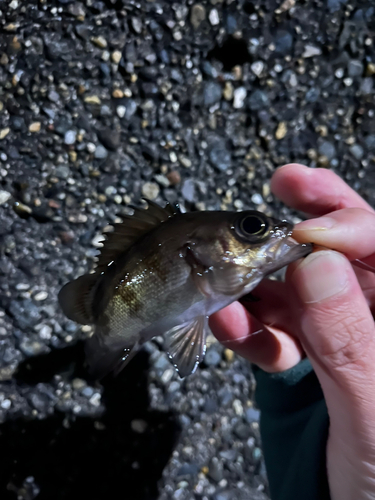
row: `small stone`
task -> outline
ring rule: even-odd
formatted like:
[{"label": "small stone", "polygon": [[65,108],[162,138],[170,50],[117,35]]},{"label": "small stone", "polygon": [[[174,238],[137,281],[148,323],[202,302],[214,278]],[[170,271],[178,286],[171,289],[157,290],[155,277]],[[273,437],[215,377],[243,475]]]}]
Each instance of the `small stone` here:
[{"label": "small stone", "polygon": [[34,296],[34,300],[39,301],[43,301],[48,298],[48,293],[45,291],[40,291]]},{"label": "small stone", "polygon": [[253,422],[258,422],[260,417],[260,412],[259,410],[252,407],[245,409],[245,418],[247,422],[251,424]]},{"label": "small stone", "polygon": [[10,8],[14,10],[17,9],[19,4],[18,1],[19,0],[12,0],[9,5],[9,9]]},{"label": "small stone", "polygon": [[195,183],[193,179],[186,179],[183,183],[181,191],[184,198],[186,200],[192,204],[195,200]]},{"label": "small stone", "polygon": [[5,204],[11,198],[12,194],[4,190],[0,190],[0,206]]},{"label": "small stone", "polygon": [[280,122],[277,128],[275,133],[275,137],[277,140],[281,140],[282,139],[286,136],[287,132],[287,126],[286,122]]},{"label": "small stone", "polygon": [[99,105],[101,104],[101,100],[98,96],[94,95],[89,95],[84,97],[84,102],[88,104],[94,104]]},{"label": "small stone", "polygon": [[68,166],[64,165],[60,165],[56,167],[55,172],[55,176],[60,179],[66,179],[69,177],[70,173],[70,169]]},{"label": "small stone", "polygon": [[[167,174],[167,178],[169,181],[171,185],[176,185],[180,183],[181,181],[181,177],[178,171],[174,170]],[[180,160],[181,162],[181,159]]]},{"label": "small stone", "polygon": [[236,415],[241,416],[243,415],[244,411],[243,406],[240,400],[238,399],[237,399],[233,401],[233,405],[232,405]]},{"label": "small stone", "polygon": [[358,60],[350,60],[348,66],[348,75],[351,77],[355,77],[360,76],[362,75],[364,70],[364,66],[362,62]]},{"label": "small stone", "polygon": [[221,355],[217,350],[216,348],[209,348],[206,353],[204,361],[207,366],[218,366],[221,360]]},{"label": "small stone", "polygon": [[223,478],[223,467],[222,463],[217,457],[213,457],[211,461],[210,460],[208,475],[213,481],[218,482]]},{"label": "small stone", "polygon": [[268,97],[266,93],[258,89],[257,89],[250,95],[249,100],[249,106],[251,110],[256,111],[265,108],[269,106],[269,101]]},{"label": "small stone", "polygon": [[192,6],[190,17],[190,21],[194,29],[198,29],[200,25],[206,18],[206,10],[204,6],[200,4],[196,4]]},{"label": "small stone", "polygon": [[325,156],[329,162],[332,159],[336,156],[336,151],[335,146],[331,143],[327,141],[323,141],[319,146],[318,150],[320,155]]},{"label": "small stone", "polygon": [[76,162],[77,158],[77,152],[75,151],[69,151],[69,153],[68,151],[69,157],[72,162]]},{"label": "small stone", "polygon": [[9,399],[4,399],[0,404],[0,405],[2,409],[6,410],[10,409],[11,405],[11,400]]},{"label": "small stone", "polygon": [[133,29],[137,34],[141,34],[142,30],[142,22],[140,18],[136,17],[132,17],[131,20],[131,25]]},{"label": "small stone", "polygon": [[119,118],[123,118],[125,116],[126,112],[126,107],[122,105],[119,105],[118,107],[117,105],[116,112]]},{"label": "small stone", "polygon": [[47,96],[50,101],[55,103],[59,101],[60,97],[58,93],[54,90],[50,90],[47,95]]},{"label": "small stone", "polygon": [[264,68],[264,64],[263,61],[257,61],[251,64],[251,69],[254,74],[259,77],[261,74]]},{"label": "small stone", "polygon": [[186,157],[181,155],[179,158],[180,163],[186,168],[190,168],[192,165],[192,163],[190,159]]},{"label": "small stone", "polygon": [[220,101],[222,94],[222,89],[221,85],[215,82],[207,82],[204,88],[204,96],[203,94],[204,101],[204,105],[208,107],[210,107]]},{"label": "small stone", "polygon": [[212,9],[209,14],[209,20],[212,26],[215,26],[219,24],[220,20],[219,15],[217,9]]},{"label": "small stone", "polygon": [[65,133],[64,138],[64,143],[67,145],[71,145],[75,143],[76,141],[77,132],[73,130],[69,130]]},{"label": "small stone", "polygon": [[113,63],[118,64],[120,63],[122,57],[122,53],[120,51],[116,50],[111,54],[111,59]]},{"label": "small stone", "polygon": [[108,45],[106,40],[103,36],[99,36],[97,37],[92,37],[91,40],[94,44],[100,48],[104,49],[107,48],[107,44]]},{"label": "small stone", "polygon": [[235,109],[239,109],[243,107],[245,98],[246,98],[247,94],[245,87],[239,87],[234,91],[233,102],[233,106]]},{"label": "small stone", "polygon": [[257,205],[261,205],[263,203],[263,199],[261,195],[258,193],[254,193],[251,197],[251,202]]},{"label": "small stone", "polygon": [[143,196],[151,200],[155,200],[158,196],[160,191],[160,189],[158,184],[153,182],[146,182],[142,187],[142,192]]},{"label": "small stone", "polygon": [[169,383],[172,379],[175,373],[175,370],[172,368],[167,368],[163,373],[161,377],[162,382],[165,384]]},{"label": "small stone", "polygon": [[124,92],[120,89],[114,89],[112,93],[112,97],[117,99],[118,98],[123,98],[124,96]]},{"label": "small stone", "polygon": [[147,422],[145,420],[139,419],[135,419],[131,421],[131,427],[132,431],[137,433],[142,434],[145,432],[148,426]]},{"label": "small stone", "polygon": [[210,161],[212,165],[221,171],[227,170],[231,165],[231,154],[226,147],[224,142],[215,141],[209,150],[208,155]]},{"label": "small stone", "polygon": [[49,325],[42,325],[38,332],[39,337],[44,340],[48,340],[51,338],[53,330],[52,329]]},{"label": "small stone", "polygon": [[224,99],[228,101],[232,100],[234,92],[233,86],[231,82],[226,82],[224,87],[223,94]]},{"label": "small stone", "polygon": [[40,131],[41,127],[41,122],[34,122],[29,125],[29,131],[33,133],[38,132]]},{"label": "small stone", "polygon": [[235,355],[233,351],[230,349],[226,348],[224,351],[224,356],[226,360],[228,363],[232,363],[234,359]]},{"label": "small stone", "polygon": [[343,68],[339,68],[335,71],[334,75],[335,73],[336,78],[340,79],[343,78],[344,74],[344,70]]},{"label": "small stone", "polygon": [[375,74],[375,63],[369,62],[367,65],[366,70],[366,74],[367,76],[371,76]]},{"label": "small stone", "polygon": [[96,145],[93,143],[89,142],[88,144],[87,142],[86,148],[89,153],[94,153],[96,149]]},{"label": "small stone", "polygon": [[306,44],[305,49],[302,55],[303,58],[308,58],[320,55],[322,54],[322,52],[320,48],[311,45],[307,45]]},{"label": "small stone", "polygon": [[154,178],[162,187],[166,188],[170,186],[170,182],[167,177],[162,174],[156,174],[154,177]]},{"label": "small stone", "polygon": [[355,159],[360,160],[363,158],[364,152],[363,147],[358,144],[353,144],[349,149],[351,153],[354,157]]},{"label": "small stone", "polygon": [[90,397],[89,402],[92,406],[96,407],[100,406],[101,398],[101,394],[99,393],[95,393]]},{"label": "small stone", "polygon": [[107,158],[108,154],[108,153],[107,149],[103,146],[102,145],[98,145],[95,150],[94,155],[95,158],[98,159],[103,159]]}]

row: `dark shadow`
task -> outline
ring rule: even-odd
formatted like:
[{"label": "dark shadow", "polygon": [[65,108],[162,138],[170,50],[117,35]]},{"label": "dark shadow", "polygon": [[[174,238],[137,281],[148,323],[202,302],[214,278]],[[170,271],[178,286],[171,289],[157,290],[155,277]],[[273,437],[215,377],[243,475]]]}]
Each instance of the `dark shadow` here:
[{"label": "dark shadow", "polygon": [[234,66],[238,65],[242,65],[247,62],[251,62],[252,60],[247,48],[247,44],[245,40],[236,38],[230,35],[223,43],[222,45],[216,45],[207,55],[208,60],[214,59],[220,61],[223,65],[224,71],[230,71]]},{"label": "dark shadow", "polygon": [[[0,425],[0,499],[5,500],[15,500],[19,489],[27,477],[33,476],[35,483],[40,490],[37,500],[71,500],[94,499],[103,500],[121,498],[128,500],[156,500],[158,496],[157,484],[172,452],[180,430],[172,414],[149,410],[149,401],[147,389],[148,353],[140,352],[117,378],[105,381],[103,399],[107,411],[99,418],[78,417],[64,426],[65,414],[57,412],[51,417],[41,421],[25,421],[20,419]],[[72,348],[52,353],[24,363],[17,376],[19,384],[44,380],[61,370],[67,370],[76,376],[72,360],[81,362],[82,346]],[[143,420],[146,424],[141,433],[132,431],[131,422],[135,419]],[[36,498],[26,494],[21,498]]]}]

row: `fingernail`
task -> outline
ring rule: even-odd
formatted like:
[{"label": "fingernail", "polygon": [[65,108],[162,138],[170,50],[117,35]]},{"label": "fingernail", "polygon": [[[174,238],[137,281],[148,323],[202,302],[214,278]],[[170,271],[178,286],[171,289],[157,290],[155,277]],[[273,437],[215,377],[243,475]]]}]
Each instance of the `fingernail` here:
[{"label": "fingernail", "polygon": [[292,280],[296,287],[303,302],[308,303],[316,303],[340,294],[345,290],[348,284],[348,278],[346,270],[347,259],[339,253],[332,251],[319,251],[308,256],[304,259],[294,272],[292,276]]},{"label": "fingernail", "polygon": [[307,220],[297,224],[294,229],[294,231],[324,231],[332,228],[336,224],[336,220],[330,217],[322,217],[314,219]]}]

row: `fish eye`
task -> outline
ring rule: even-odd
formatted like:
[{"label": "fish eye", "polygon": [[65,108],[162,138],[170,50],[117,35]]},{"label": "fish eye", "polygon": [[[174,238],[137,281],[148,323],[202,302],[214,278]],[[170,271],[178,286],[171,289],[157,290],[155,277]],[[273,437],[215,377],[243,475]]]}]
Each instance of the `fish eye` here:
[{"label": "fish eye", "polygon": [[257,242],[269,234],[270,225],[266,216],[258,212],[249,213],[249,212],[237,219],[237,222],[235,226],[236,231],[239,237],[244,239],[248,241],[252,241]]}]

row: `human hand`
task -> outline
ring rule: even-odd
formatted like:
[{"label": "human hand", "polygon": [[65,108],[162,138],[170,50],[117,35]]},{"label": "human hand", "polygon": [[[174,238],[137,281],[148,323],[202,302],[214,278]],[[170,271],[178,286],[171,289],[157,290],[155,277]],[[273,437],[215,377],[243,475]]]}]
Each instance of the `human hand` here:
[{"label": "human hand", "polygon": [[373,266],[375,262],[375,213],[369,205],[331,171],[292,164],[282,167],[274,174],[271,186],[274,194],[287,204],[312,216],[324,216],[297,224],[293,236],[301,242],[312,242],[334,250],[319,251],[288,267],[285,284],[265,279],[254,293],[262,300],[245,307],[237,302],[213,315],[210,322],[213,333],[230,348],[269,372],[283,371],[297,364],[305,355],[309,357],[323,389],[330,418],[330,428],[327,450],[328,477],[332,500],[375,498],[375,329],[371,311],[375,309],[375,275],[361,269],[354,269],[349,260],[360,259]]}]

